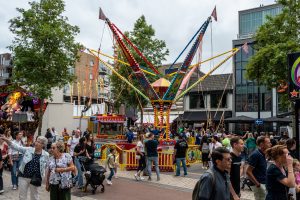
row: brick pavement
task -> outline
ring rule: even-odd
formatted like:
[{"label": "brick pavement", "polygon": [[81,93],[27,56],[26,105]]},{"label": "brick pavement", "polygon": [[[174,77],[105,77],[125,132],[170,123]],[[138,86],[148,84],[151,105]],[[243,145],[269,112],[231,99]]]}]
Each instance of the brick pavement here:
[{"label": "brick pavement", "polygon": [[[190,173],[189,176],[191,177],[176,177],[171,174],[173,173],[161,173],[161,180],[158,182],[156,181],[155,176],[151,182],[147,181],[142,181],[142,184],[158,185],[161,187],[170,188],[185,191],[192,192],[193,189],[200,175],[199,173]],[[7,199],[18,200],[18,190],[12,190],[10,184],[11,184],[10,177],[10,173],[6,171],[3,173],[4,185],[4,190],[5,190],[4,194],[0,195],[0,199]],[[125,179],[129,179],[133,180],[135,171],[118,171],[118,177]],[[94,200],[93,196],[84,196],[82,197],[78,196],[76,191],[72,191],[72,200]],[[242,192],[242,200],[250,200],[254,199],[253,193],[247,189]],[[45,190],[45,186],[43,185],[40,190],[40,194],[41,200],[49,200],[49,193]],[[113,180],[116,182],[118,180]]]}]

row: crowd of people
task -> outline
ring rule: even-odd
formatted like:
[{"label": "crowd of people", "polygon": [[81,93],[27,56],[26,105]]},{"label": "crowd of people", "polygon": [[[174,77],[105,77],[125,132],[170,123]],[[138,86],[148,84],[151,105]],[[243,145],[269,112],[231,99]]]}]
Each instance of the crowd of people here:
[{"label": "crowd of people", "polygon": [[84,188],[83,181],[83,174],[80,161],[81,157],[87,158],[91,162],[93,161],[95,148],[94,139],[87,129],[83,134],[79,129],[73,131],[69,136],[67,129],[63,130],[61,134],[58,134],[54,127],[47,130],[45,136],[38,136],[32,144],[28,143],[23,131],[14,130],[9,128],[4,129],[1,125],[0,130],[0,195],[5,192],[3,188],[3,170],[7,169],[11,171],[11,186],[12,190],[19,190],[19,199],[23,200],[27,199],[27,193],[30,192],[30,199],[35,200],[39,200],[39,188],[42,184],[43,179],[45,178],[46,190],[50,192],[50,200],[56,200],[58,199],[67,200],[71,198],[71,188],[77,185],[78,190]]},{"label": "crowd of people", "polygon": [[241,188],[248,187],[253,191],[255,200],[281,200],[300,199],[300,175],[299,171],[300,164],[296,157],[296,142],[293,138],[289,138],[287,133],[284,133],[275,139],[273,135],[265,133],[260,134],[247,132],[244,136],[238,136],[231,134],[213,135],[205,134],[200,136],[200,148],[202,152],[203,168],[208,169],[201,177],[194,189],[193,194],[193,200],[207,199],[224,200],[228,200],[232,199],[237,200],[241,198]]},{"label": "crowd of people", "polygon": [[[204,131],[191,131],[185,129],[172,134],[172,138],[177,140],[174,146],[173,160],[176,167],[174,176],[180,176],[183,167],[183,176],[187,176],[186,155],[190,144],[198,144],[202,157],[202,168],[206,170],[196,185],[193,194],[193,199],[239,200],[241,196],[241,188],[248,187],[253,191],[256,200],[266,199],[279,200],[299,199],[300,189],[300,163],[296,158],[296,141],[284,133],[279,137],[275,137],[271,134],[263,133],[257,134],[248,132],[242,136],[231,134],[216,134]],[[45,136],[38,136],[33,143],[28,143],[24,131],[0,128],[0,194],[4,193],[2,175],[4,169],[11,169],[11,184],[12,190],[19,190],[19,196],[20,200],[27,199],[28,190],[30,194],[30,199],[39,199],[39,188],[42,184],[43,179],[45,179],[46,189],[50,194],[50,199],[71,199],[71,188],[76,186],[80,189],[84,188],[84,183],[81,159],[86,158],[92,162],[94,158],[95,146],[93,135],[87,130],[83,133],[78,129],[69,133],[66,128],[59,134],[54,127],[47,129]],[[146,175],[149,181],[153,180],[152,172],[153,166],[156,174],[156,181],[160,181],[159,159],[158,154],[159,136],[162,132],[155,128],[148,128],[136,133],[136,128],[129,128],[125,134],[128,143],[136,142],[135,152],[138,163],[138,168],[133,178],[140,182]],[[118,165],[118,154],[115,148],[110,148],[105,164],[108,170],[106,183],[112,186],[112,179],[116,176]]]}]

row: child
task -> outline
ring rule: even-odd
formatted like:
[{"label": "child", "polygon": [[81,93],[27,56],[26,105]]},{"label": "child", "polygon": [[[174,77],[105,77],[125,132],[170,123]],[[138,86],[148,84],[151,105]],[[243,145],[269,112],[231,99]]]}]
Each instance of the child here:
[{"label": "child", "polygon": [[299,160],[295,159],[294,158],[293,165],[294,171],[295,181],[296,185],[295,185],[297,196],[296,194],[298,200],[299,198],[300,200],[300,193],[299,195],[300,189],[300,164]]},{"label": "child", "polygon": [[110,174],[106,181],[107,181],[108,186],[109,185],[112,185],[112,181],[111,183],[112,178],[114,175],[114,171],[116,167],[116,157],[115,153],[116,155],[116,150],[113,148],[110,149],[110,154],[108,156],[107,161],[107,165],[110,170]]}]

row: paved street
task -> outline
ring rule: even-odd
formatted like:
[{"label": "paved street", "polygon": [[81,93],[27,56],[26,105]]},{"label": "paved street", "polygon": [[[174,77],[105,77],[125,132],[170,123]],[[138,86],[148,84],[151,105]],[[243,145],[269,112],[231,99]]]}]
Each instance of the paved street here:
[{"label": "paved street", "polygon": [[[100,190],[97,190],[96,194],[92,195],[91,190],[86,193],[73,188],[72,195],[72,200],[91,200],[95,199],[112,200],[118,199],[127,200],[139,199],[140,200],[151,200],[149,199],[162,200],[170,199],[174,200],[191,199],[192,195],[192,191],[200,175],[204,171],[197,165],[189,168],[189,175],[186,177],[174,177],[172,173],[165,173],[161,174],[161,181],[157,182],[155,179],[151,182],[144,180],[146,181],[137,182],[133,177],[135,171],[118,171],[118,179],[113,179],[113,185],[109,186],[105,185],[106,189],[104,193],[100,193]],[[5,170],[4,175],[5,194],[0,195],[0,199],[7,199],[18,200],[18,191],[12,191],[10,184],[10,173]],[[252,192],[246,190],[242,192],[242,200],[252,200],[253,196]],[[41,200],[49,200],[49,193],[46,191],[44,185],[41,189]]]}]

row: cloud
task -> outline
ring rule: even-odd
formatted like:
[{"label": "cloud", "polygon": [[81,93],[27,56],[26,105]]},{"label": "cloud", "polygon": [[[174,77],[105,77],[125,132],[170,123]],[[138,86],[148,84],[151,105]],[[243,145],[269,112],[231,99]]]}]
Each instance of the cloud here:
[{"label": "cloud", "polygon": [[[68,17],[70,24],[80,26],[80,33],[75,39],[89,48],[98,49],[101,44],[101,50],[106,53],[112,54],[112,43],[111,34],[107,27],[104,28],[104,22],[98,19],[98,13],[99,7],[102,7],[107,17],[120,28],[123,32],[132,30],[134,22],[142,15],[146,16],[147,23],[152,25],[156,32],[156,37],[161,40],[165,40],[167,47],[171,52],[167,59],[166,63],[170,63],[174,61],[177,56],[198,29],[211,13],[215,5],[217,6],[218,22],[213,22],[212,27],[212,32],[209,26],[203,41],[203,58],[210,58],[212,48],[214,55],[228,50],[232,48],[232,40],[237,38],[238,30],[238,11],[258,7],[262,4],[268,5],[274,3],[274,0],[213,0],[209,1],[199,0],[149,0],[147,1],[133,0],[66,0],[66,10],[64,14]],[[16,7],[29,8],[28,3],[23,0],[14,0],[12,1],[0,1],[0,7],[5,9],[0,9],[0,53],[9,52],[6,48],[11,43],[13,36],[8,29],[9,25],[8,20],[17,16]],[[227,65],[225,69],[220,68],[219,72],[230,72],[232,67]],[[179,60],[183,61],[184,57]],[[211,41],[211,35],[213,36]]]}]

